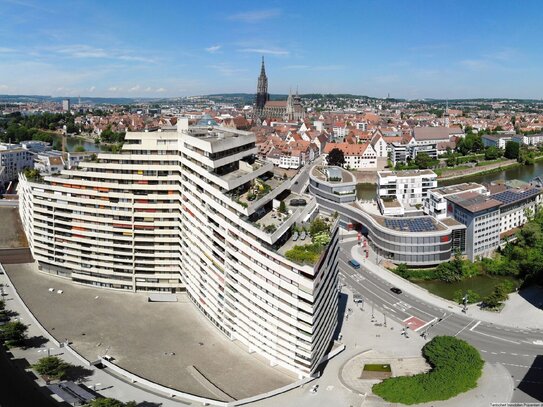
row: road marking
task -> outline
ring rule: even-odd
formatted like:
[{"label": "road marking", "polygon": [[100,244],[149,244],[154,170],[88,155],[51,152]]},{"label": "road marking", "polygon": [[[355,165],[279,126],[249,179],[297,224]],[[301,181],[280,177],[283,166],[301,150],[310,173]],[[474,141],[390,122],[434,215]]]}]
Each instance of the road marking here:
[{"label": "road marking", "polygon": [[483,350],[479,350],[482,352],[486,353],[489,351]]},{"label": "road marking", "polygon": [[482,321],[478,321],[474,326],[469,329],[471,331],[473,331],[481,322]]},{"label": "road marking", "polygon": [[522,365],[507,363],[500,362],[502,363],[500,364],[516,367],[523,368],[527,368],[539,370],[543,370],[543,367],[537,367]]},{"label": "road marking", "polygon": [[436,321],[438,318],[436,317],[419,328],[418,327],[417,332],[418,330],[422,330],[422,329]]},{"label": "road marking", "polygon": [[498,354],[495,352],[491,352],[491,354],[496,355]]},{"label": "road marking", "polygon": [[518,342],[510,340],[503,338],[488,334],[483,333],[479,331],[473,331],[474,333],[489,337],[500,340],[505,341],[510,343],[519,344],[521,343],[519,342]]},{"label": "road marking", "polygon": [[468,326],[472,324],[474,322],[473,320],[471,321],[464,327],[454,335],[455,337],[465,330],[467,327],[468,329]]}]

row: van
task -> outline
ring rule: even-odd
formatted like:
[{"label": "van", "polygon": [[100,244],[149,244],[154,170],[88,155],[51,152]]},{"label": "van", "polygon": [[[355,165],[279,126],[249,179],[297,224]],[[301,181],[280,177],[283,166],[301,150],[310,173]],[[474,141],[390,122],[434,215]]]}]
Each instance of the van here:
[{"label": "van", "polygon": [[360,263],[353,259],[350,259],[348,263],[355,269],[359,269],[360,267]]}]

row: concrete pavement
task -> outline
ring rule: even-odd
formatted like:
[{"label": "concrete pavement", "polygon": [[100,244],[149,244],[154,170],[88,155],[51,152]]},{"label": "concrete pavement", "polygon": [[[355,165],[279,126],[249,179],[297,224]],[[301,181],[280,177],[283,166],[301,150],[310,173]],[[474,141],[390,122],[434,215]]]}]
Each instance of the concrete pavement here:
[{"label": "concrete pavement", "polygon": [[[483,358],[489,363],[500,363],[505,366],[512,377],[516,386],[513,401],[526,402],[535,402],[541,399],[538,387],[543,385],[540,373],[543,368],[543,359],[539,356],[543,351],[542,331],[530,329],[521,329],[498,325],[473,318],[460,312],[454,312],[454,306],[441,307],[433,302],[426,302],[428,296],[410,293],[410,283],[401,286],[398,281],[391,282],[386,279],[390,273],[374,273],[373,271],[377,266],[362,258],[354,241],[342,243],[342,251],[340,255],[340,267],[343,282],[360,294],[367,302],[366,307],[371,306],[378,312],[405,325],[412,317],[423,321],[423,325],[417,327],[417,336],[426,332],[428,340],[435,335],[453,335],[466,340],[479,349]],[[346,263],[352,256],[362,263],[362,271],[355,270]],[[399,286],[404,292],[399,295],[389,291],[392,286]]]}]

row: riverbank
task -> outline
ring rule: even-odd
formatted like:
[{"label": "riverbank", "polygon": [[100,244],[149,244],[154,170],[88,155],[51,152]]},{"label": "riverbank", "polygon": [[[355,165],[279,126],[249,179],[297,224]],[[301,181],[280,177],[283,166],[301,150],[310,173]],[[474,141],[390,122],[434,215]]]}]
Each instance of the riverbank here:
[{"label": "riverbank", "polygon": [[472,167],[468,169],[459,170],[458,172],[454,171],[454,173],[450,174],[451,171],[444,175],[438,176],[438,181],[457,180],[463,178],[467,178],[475,176],[482,176],[500,172],[513,168],[518,167],[523,165],[515,160],[508,160],[506,161],[498,162],[494,164],[489,164],[484,166],[484,171],[480,171],[482,167]]}]

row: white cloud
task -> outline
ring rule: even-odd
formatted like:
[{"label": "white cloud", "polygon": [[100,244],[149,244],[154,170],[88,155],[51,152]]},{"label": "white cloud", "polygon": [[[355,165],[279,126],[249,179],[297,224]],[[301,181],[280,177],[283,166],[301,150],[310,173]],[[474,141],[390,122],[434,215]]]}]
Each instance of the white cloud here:
[{"label": "white cloud", "polygon": [[151,92],[152,90],[152,88],[150,87],[146,87],[144,91],[147,92]]},{"label": "white cloud", "polygon": [[69,45],[51,48],[50,50],[56,53],[69,58],[110,59],[133,62],[156,63],[154,59],[143,56],[133,55],[127,54],[125,50],[117,50],[113,49],[109,50],[82,44],[77,44],[73,45]]},{"label": "white cloud", "polygon": [[157,93],[162,93],[166,91],[166,89],[162,87],[158,88],[156,90]]},{"label": "white cloud", "polygon": [[114,86],[111,87],[110,88],[109,86],[108,91],[112,92],[116,92],[121,90],[122,88]]},{"label": "white cloud", "polygon": [[0,90],[7,90],[9,87],[8,86],[4,84],[0,84]]},{"label": "white cloud", "polygon": [[227,20],[238,21],[248,23],[257,23],[269,19],[273,18],[278,17],[281,13],[279,9],[269,9],[267,10],[258,10],[239,13],[229,16]]},{"label": "white cloud", "polygon": [[221,45],[215,45],[213,46],[212,46],[205,48],[206,51],[210,53],[214,53],[218,52],[221,48]]},{"label": "white cloud", "polygon": [[96,88],[95,86],[92,86],[87,90],[92,93],[93,92],[97,89]]},{"label": "white cloud", "polygon": [[238,68],[231,67],[231,66],[227,64],[222,63],[220,64],[209,65],[208,67],[213,69],[217,71],[220,75],[226,76],[230,76],[242,73],[247,71],[246,69]]},{"label": "white cloud", "polygon": [[132,92],[133,92],[137,91],[141,89],[140,85],[136,85],[132,87],[128,90]]},{"label": "white cloud", "polygon": [[70,57],[77,58],[106,58],[110,56],[105,50],[101,48],[97,48],[86,45],[70,45],[66,46],[60,47],[55,50],[56,52]]},{"label": "white cloud", "polygon": [[241,52],[254,53],[261,54],[265,54],[279,56],[285,56],[289,55],[289,51],[280,49],[257,48],[244,48],[237,51]]},{"label": "white cloud", "polygon": [[16,50],[12,48],[2,47],[0,47],[0,53],[11,53],[16,52]]}]

